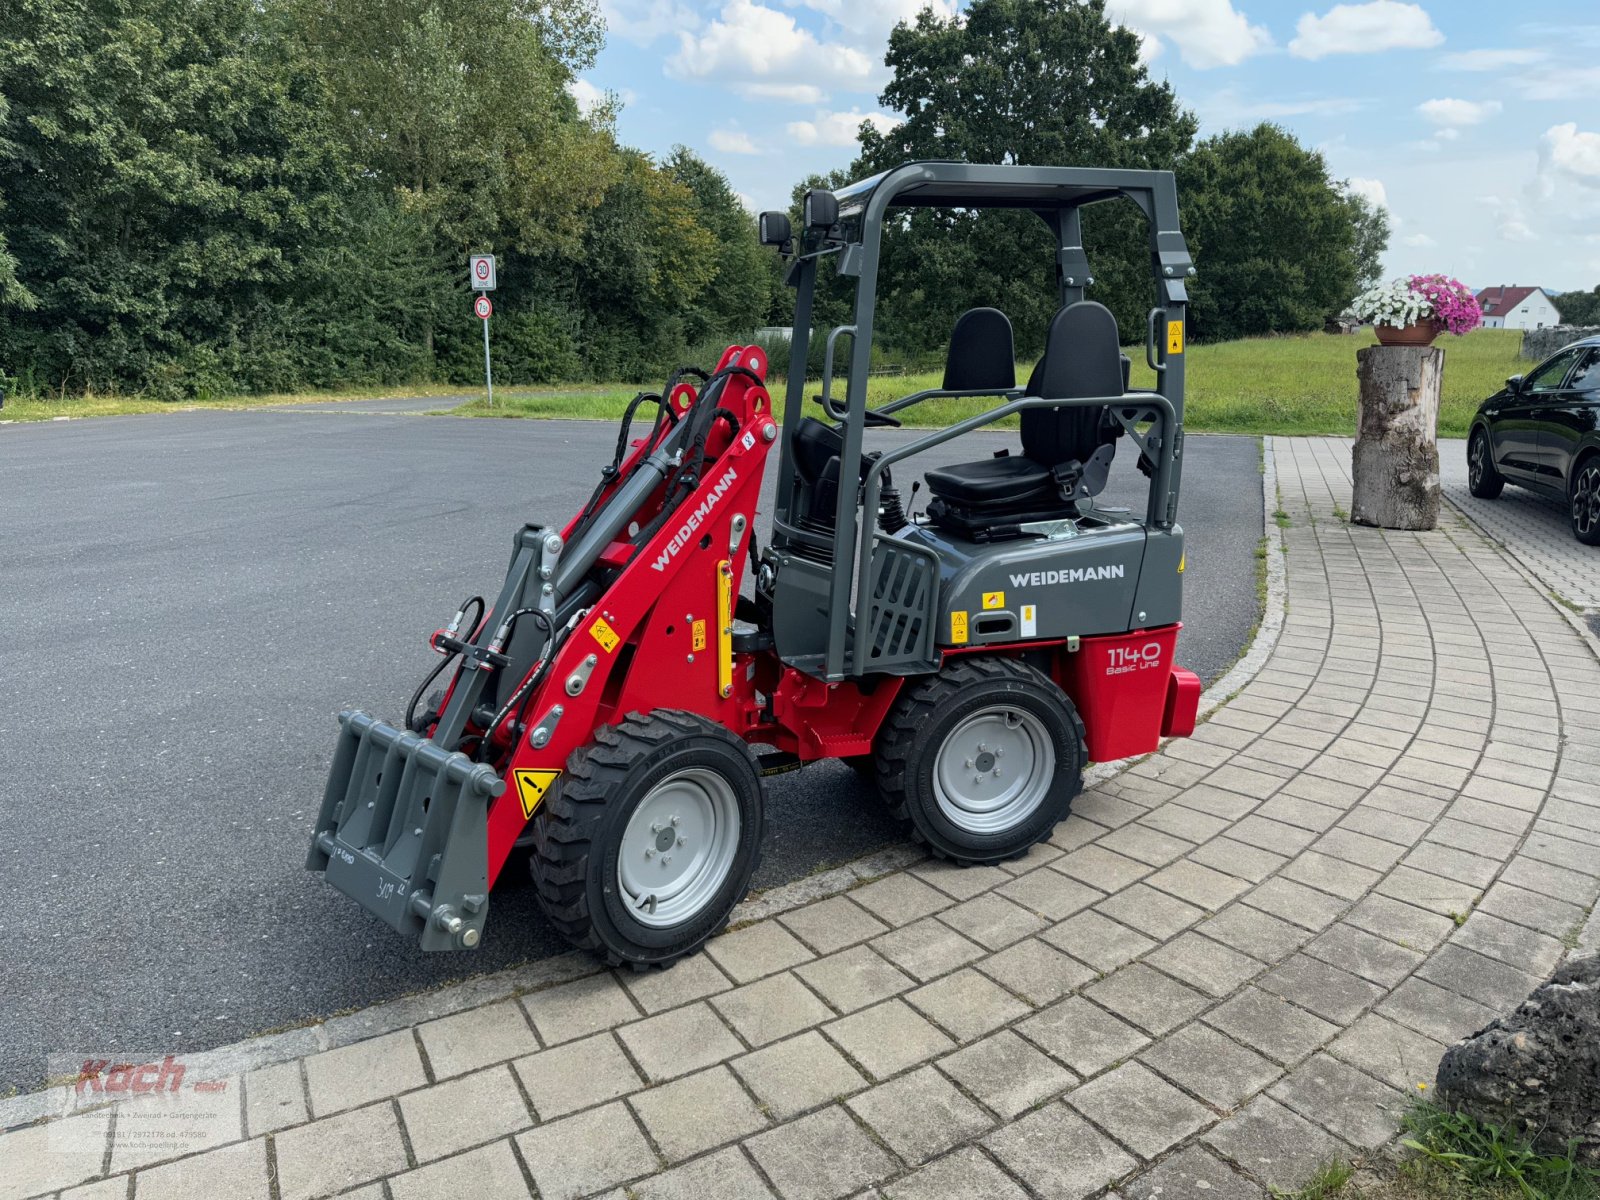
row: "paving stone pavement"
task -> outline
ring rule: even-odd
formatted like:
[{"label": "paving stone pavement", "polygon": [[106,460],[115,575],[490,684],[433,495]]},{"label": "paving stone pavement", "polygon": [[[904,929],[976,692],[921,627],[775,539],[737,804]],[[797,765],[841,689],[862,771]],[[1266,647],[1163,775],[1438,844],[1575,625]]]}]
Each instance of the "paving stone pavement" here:
[{"label": "paving stone pavement", "polygon": [[660,1200],[1010,1197],[1243,1200],[1301,1186],[1321,1163],[1383,1146],[1447,1044],[1517,1002],[1568,953],[1600,890],[1600,661],[1538,588],[1453,512],[1436,533],[1386,533],[1347,525],[1349,444],[1335,439],[1276,439],[1272,445],[1287,526],[1288,610],[1281,637],[1261,673],[1196,732],[1085,794],[1048,844],[1005,866],[957,871],[933,861],[720,937],[706,954],[661,975],[600,972],[232,1079],[195,1151],[169,1160],[138,1142],[138,1101],[0,1134],[0,1200],[216,1197],[303,1200],[335,1194],[378,1200],[473,1196]]},{"label": "paving stone pavement", "polygon": [[1466,441],[1447,439],[1439,442],[1441,484],[1445,498],[1494,540],[1506,547],[1544,583],[1549,590],[1579,608],[1600,611],[1600,547],[1584,546],[1572,536],[1566,504],[1509,484],[1497,499],[1490,501],[1471,497],[1467,484]]}]

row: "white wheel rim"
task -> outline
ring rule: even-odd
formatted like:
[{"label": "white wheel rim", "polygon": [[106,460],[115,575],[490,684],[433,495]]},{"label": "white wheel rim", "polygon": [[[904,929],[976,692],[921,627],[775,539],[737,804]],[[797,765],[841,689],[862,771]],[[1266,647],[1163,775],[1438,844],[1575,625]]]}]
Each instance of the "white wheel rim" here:
[{"label": "white wheel rim", "polygon": [[966,717],[951,730],[937,752],[933,776],[934,793],[941,814],[957,828],[973,834],[996,834],[1012,831],[1041,807],[1049,791],[1057,765],[1053,743],[1042,721],[1032,711],[1004,704],[986,707]]},{"label": "white wheel rim", "polygon": [[652,928],[671,927],[693,919],[711,904],[730,875],[737,854],[742,822],[737,796],[727,778],[706,768],[685,768],[662,779],[637,806],[623,834],[618,853],[618,873],[623,901],[635,921]]}]

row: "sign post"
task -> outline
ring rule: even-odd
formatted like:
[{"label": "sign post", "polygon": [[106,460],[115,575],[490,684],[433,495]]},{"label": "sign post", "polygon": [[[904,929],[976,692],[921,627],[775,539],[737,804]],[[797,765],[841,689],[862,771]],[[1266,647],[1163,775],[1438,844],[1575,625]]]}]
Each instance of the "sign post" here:
[{"label": "sign post", "polygon": [[489,408],[493,407],[492,374],[489,334],[489,320],[493,311],[492,304],[486,292],[496,288],[496,263],[493,255],[472,255],[469,259],[469,278],[472,289],[480,293],[474,303],[474,314],[481,320],[483,328],[487,400]]}]

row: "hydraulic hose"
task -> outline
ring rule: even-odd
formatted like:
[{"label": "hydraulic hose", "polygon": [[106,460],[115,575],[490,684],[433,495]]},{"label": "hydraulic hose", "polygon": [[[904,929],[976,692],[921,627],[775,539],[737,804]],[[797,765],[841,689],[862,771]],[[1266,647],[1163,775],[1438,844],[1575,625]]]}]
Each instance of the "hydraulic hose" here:
[{"label": "hydraulic hose", "polygon": [[[416,707],[427,690],[444,670],[459,657],[459,652],[449,652],[424,679],[413,694],[406,708],[405,728],[420,732],[414,723]],[[469,638],[484,618],[486,611],[486,604],[482,596],[474,596],[463,602],[452,625],[458,630],[465,629]],[[465,623],[465,614],[475,604],[477,610],[470,624]]]}]

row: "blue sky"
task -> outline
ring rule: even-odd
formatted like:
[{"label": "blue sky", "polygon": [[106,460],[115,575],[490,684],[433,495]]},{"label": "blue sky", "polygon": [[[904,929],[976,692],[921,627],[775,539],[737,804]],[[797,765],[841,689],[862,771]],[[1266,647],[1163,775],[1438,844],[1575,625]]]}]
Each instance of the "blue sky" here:
[{"label": "blue sky", "polygon": [[[1333,173],[1387,206],[1395,225],[1386,265],[1390,274],[1444,270],[1476,286],[1518,282],[1563,290],[1600,284],[1600,9],[1593,1],[1440,0],[1343,3],[1252,0],[1111,0],[1111,15],[1142,34],[1150,72],[1169,81],[1208,134],[1273,119],[1325,153]],[[878,104],[887,32],[928,0],[601,0],[610,34],[597,64],[574,88],[581,102],[609,90],[623,102],[617,128],[623,141],[658,154],[684,143],[722,170],[752,208],[781,207],[801,175],[849,164],[860,121],[893,122]],[[932,0],[946,15],[964,0]]]}]

